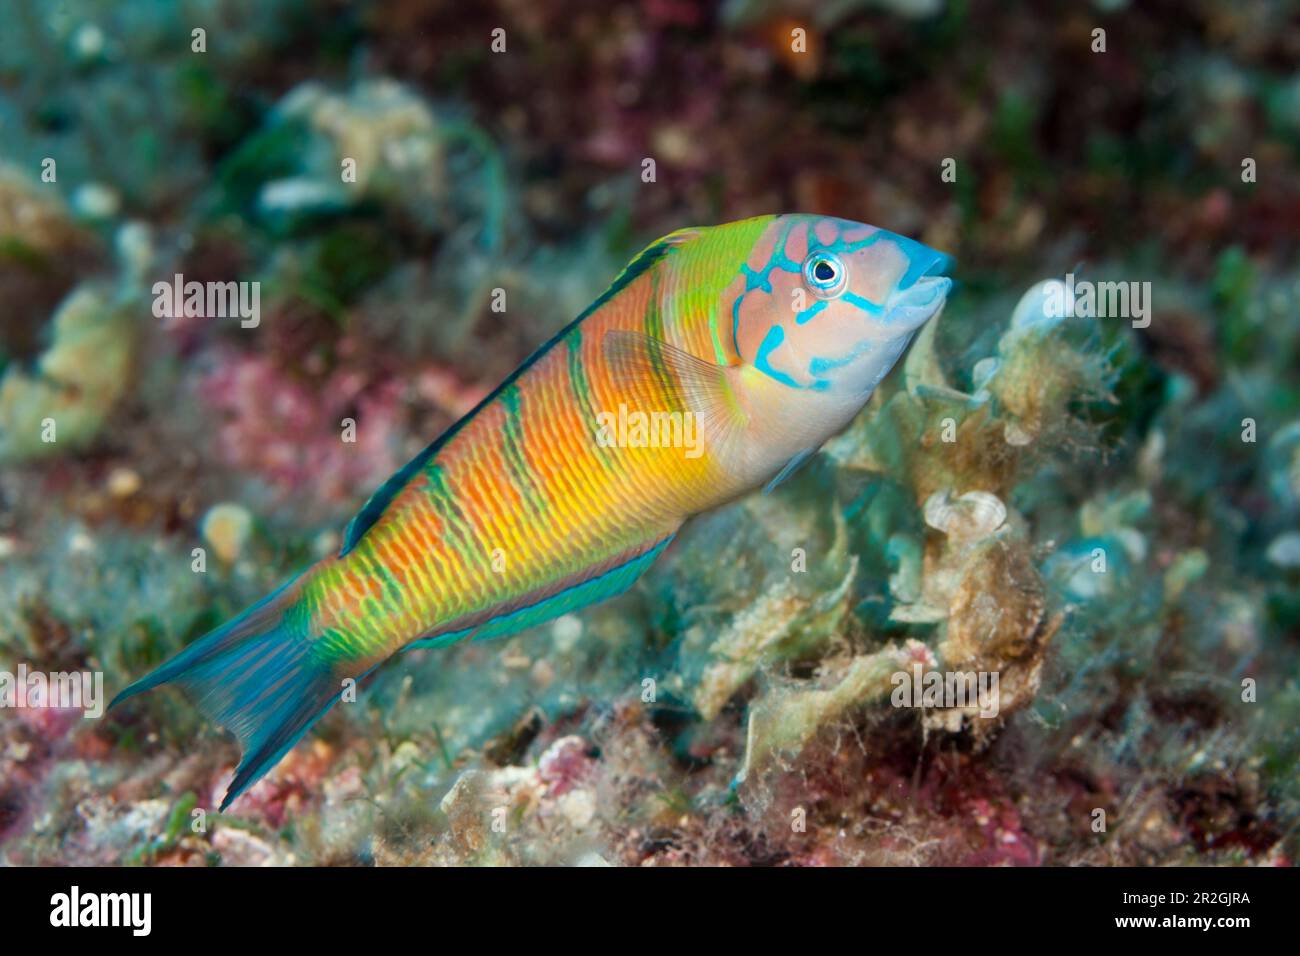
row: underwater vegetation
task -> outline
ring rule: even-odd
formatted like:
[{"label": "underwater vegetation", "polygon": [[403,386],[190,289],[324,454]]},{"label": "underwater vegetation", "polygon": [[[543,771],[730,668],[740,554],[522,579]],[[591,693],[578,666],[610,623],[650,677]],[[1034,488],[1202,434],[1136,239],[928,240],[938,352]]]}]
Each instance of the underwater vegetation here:
[{"label": "underwater vegetation", "polygon": [[[21,864],[1292,865],[1300,848],[1300,174],[1300,28],[1286,5],[1088,3],[1009,16],[987,2],[484,4],[211,1],[9,3],[0,14],[0,671],[98,672],[108,697],[341,543],[341,530],[371,492],[591,301],[643,242],[674,229],[787,210],[874,222],[954,255],[957,288],[854,422],[784,484],[693,521],[630,594],[508,639],[415,653],[378,672],[224,815],[215,812],[239,757],[235,742],[172,690],[93,720],[58,708],[0,708],[0,862]],[[258,282],[257,323],[229,314],[155,314],[153,285],[179,274],[201,282]],[[1147,283],[1142,315],[1091,316],[1065,281]],[[924,700],[928,673],[997,674],[996,702]],[[504,25],[508,49],[494,55],[490,31]]]}]

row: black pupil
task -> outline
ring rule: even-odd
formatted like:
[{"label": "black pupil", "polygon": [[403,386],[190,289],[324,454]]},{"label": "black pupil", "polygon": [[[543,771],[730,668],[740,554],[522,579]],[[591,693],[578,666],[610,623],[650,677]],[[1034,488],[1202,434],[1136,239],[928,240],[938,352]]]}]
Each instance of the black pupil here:
[{"label": "black pupil", "polygon": [[814,267],[814,276],[821,281],[829,281],[834,279],[836,274],[834,266],[829,262],[825,260],[821,260],[816,263]]}]

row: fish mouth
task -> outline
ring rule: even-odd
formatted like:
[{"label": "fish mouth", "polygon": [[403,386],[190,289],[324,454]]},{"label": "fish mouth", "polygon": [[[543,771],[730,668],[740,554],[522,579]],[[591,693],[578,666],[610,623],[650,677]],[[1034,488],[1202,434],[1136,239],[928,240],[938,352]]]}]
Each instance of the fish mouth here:
[{"label": "fish mouth", "polygon": [[939,305],[945,300],[953,284],[950,278],[938,275],[927,275],[919,278],[910,286],[896,294],[891,301],[891,308],[924,309]]},{"label": "fish mouth", "polygon": [[951,257],[939,252],[927,249],[928,256],[923,262],[919,274],[910,284],[896,290],[887,303],[886,310],[890,328],[903,332],[915,330],[935,315],[942,308],[953,285],[952,279],[942,274],[949,269],[952,263]]},{"label": "fish mouth", "polygon": [[898,285],[885,304],[886,320],[890,330],[901,334],[913,331],[925,323],[941,309],[952,286],[952,280],[946,276],[954,261],[950,256],[908,237],[894,234],[892,239],[908,261],[908,268],[898,281]]},{"label": "fish mouth", "polygon": [[922,247],[926,252],[925,265],[921,273],[921,277],[944,277],[953,265],[953,258],[947,254],[927,247]]}]

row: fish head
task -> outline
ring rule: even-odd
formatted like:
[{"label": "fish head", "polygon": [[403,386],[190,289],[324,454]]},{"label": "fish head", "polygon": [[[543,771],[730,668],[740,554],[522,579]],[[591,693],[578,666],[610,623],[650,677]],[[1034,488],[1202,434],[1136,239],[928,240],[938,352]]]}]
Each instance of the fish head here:
[{"label": "fish head", "polygon": [[942,309],[953,282],[944,275],[952,261],[948,256],[912,239],[873,226],[831,217],[804,215],[776,216],[755,242],[737,280],[724,298],[722,314],[731,316],[734,348],[740,359],[777,382],[792,389],[826,393],[849,400],[865,400],[898,359],[919,328]]}]

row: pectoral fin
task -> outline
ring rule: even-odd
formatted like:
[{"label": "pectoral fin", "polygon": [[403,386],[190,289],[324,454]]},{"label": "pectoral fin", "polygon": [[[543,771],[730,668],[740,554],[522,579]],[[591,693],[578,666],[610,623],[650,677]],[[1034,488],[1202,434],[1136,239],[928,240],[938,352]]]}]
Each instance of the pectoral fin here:
[{"label": "pectoral fin", "polygon": [[[643,395],[646,402],[668,402],[673,408],[641,410],[680,411],[694,414],[705,452],[725,459],[737,446],[750,419],[739,401],[739,367],[722,366],[700,358],[667,342],[633,330],[611,330],[604,335],[603,346],[605,356],[615,377]],[[646,387],[636,390],[637,382]]]}]

